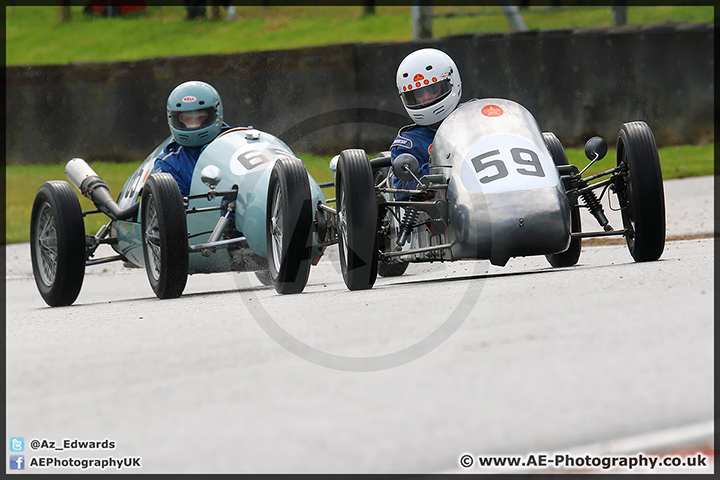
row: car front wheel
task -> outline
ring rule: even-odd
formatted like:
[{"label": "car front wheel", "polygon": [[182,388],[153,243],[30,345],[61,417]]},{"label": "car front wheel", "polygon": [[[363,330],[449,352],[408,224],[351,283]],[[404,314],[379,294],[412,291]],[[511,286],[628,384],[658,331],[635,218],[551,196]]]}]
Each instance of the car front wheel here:
[{"label": "car front wheel", "polygon": [[366,153],[359,149],[343,150],[340,155],[336,177],[336,201],[338,221],[338,244],[341,269],[346,286],[351,290],[370,289],[374,285],[378,271],[378,256],[377,233],[378,211],[372,170]]},{"label": "car front wheel", "polygon": [[665,212],[664,190],[659,156],[654,136],[649,126],[643,121],[625,123],[621,128],[617,144],[617,165],[626,169],[626,175],[620,176],[614,185],[620,204],[627,245],[634,260],[638,262],[658,260],[664,249],[666,224]]},{"label": "car front wheel", "polygon": [[146,272],[152,288],[158,298],[163,299],[180,297],[185,287],[188,274],[188,245],[186,213],[178,186],[174,178],[168,173],[151,174],[142,190],[142,243]]},{"label": "car front wheel", "polygon": [[271,173],[268,188],[266,232],[269,273],[275,290],[281,294],[301,293],[307,284],[311,264],[312,246],[312,199],[307,170],[301,160],[290,157],[277,159]]}]

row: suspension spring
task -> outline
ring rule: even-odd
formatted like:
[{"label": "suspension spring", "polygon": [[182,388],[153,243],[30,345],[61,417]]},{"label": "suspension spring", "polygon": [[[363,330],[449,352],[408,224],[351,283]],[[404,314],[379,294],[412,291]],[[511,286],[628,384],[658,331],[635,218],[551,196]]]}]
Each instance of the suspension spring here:
[{"label": "suspension spring", "polygon": [[419,212],[418,208],[410,206],[406,208],[400,226],[400,235],[397,241],[397,245],[401,247],[406,243],[409,237],[411,230],[417,219]]},{"label": "suspension spring", "polygon": [[[596,219],[600,225],[605,231],[609,231],[613,229],[609,224],[609,222],[604,213],[602,205],[593,190],[588,189],[581,194],[582,197],[589,211]],[[586,179],[580,178],[576,178],[575,182],[577,189],[586,189],[589,185]]]}]

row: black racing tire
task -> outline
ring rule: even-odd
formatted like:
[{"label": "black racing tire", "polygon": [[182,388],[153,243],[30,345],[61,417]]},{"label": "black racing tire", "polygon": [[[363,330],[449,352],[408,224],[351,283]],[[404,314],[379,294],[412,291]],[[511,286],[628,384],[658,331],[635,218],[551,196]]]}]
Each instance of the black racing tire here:
[{"label": "black racing tire", "polygon": [[34,201],[31,215],[30,238],[32,267],[36,284],[43,299],[51,307],[71,305],[77,299],[84,279],[86,256],[85,230],[82,211],[77,195],[71,185],[64,181],[49,181],[41,184]]},{"label": "black racing tire", "polygon": [[378,263],[378,275],[385,277],[391,277],[402,276],[405,272],[409,266],[409,262],[402,261],[400,262],[389,262],[381,259]]},{"label": "black racing tire", "polygon": [[142,190],[142,207],[141,211],[142,245],[146,272],[152,288],[158,298],[163,299],[180,297],[187,283],[188,271],[188,254],[189,256],[186,212],[179,188],[174,178],[169,173],[155,173],[149,177]]},{"label": "black racing tire", "polygon": [[366,152],[360,149],[349,149],[341,152],[336,173],[336,197],[338,232],[338,243],[340,263],[344,281],[349,290],[359,290],[370,289],[374,285],[378,272],[378,248],[377,244],[378,220],[378,211],[372,170]]},{"label": "black racing tire", "polygon": [[[391,170],[391,165],[383,167],[373,167],[371,162],[371,168],[372,170],[374,183],[376,186],[383,182],[388,176]],[[381,158],[385,158],[389,163],[390,159],[391,153],[390,151],[383,151],[378,153],[378,154],[374,160]]]},{"label": "black racing tire", "polygon": [[272,283],[278,294],[292,294],[302,292],[307,284],[311,265],[312,245],[312,199],[307,170],[302,161],[296,158],[286,157],[277,160],[271,173],[268,188],[266,232],[268,263]]},{"label": "black racing tire", "polygon": [[666,230],[664,190],[659,156],[653,132],[645,122],[638,121],[622,124],[617,143],[617,166],[627,166],[627,175],[618,177],[615,183],[615,189],[621,208],[623,224],[627,232],[625,236],[630,253],[636,262],[653,261],[659,259],[664,249]]},{"label": "black racing tire", "polygon": [[569,161],[566,155],[566,153],[562,144],[555,134],[552,132],[543,132],[542,135],[546,145],[556,166],[569,165]]},{"label": "black racing tire", "polygon": [[[565,251],[546,255],[546,257],[551,266],[558,268],[576,265],[580,257],[582,245],[582,239],[578,237],[571,238],[569,246]],[[543,138],[547,147],[556,166],[570,165],[562,144],[555,134],[551,132],[543,132]],[[580,233],[582,229],[581,222],[581,217],[576,196],[567,196],[571,206],[571,233]],[[564,181],[564,188],[567,192],[571,187]]]}]

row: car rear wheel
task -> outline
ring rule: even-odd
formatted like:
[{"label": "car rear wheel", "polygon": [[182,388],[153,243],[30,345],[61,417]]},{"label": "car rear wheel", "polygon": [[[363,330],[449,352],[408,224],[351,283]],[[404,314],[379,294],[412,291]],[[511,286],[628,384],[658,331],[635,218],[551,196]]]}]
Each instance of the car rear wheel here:
[{"label": "car rear wheel", "polygon": [[[571,239],[568,249],[562,252],[546,255],[546,257],[551,266],[556,268],[572,266],[578,262],[581,253],[582,241],[580,237]],[[563,145],[553,132],[545,132],[542,134],[546,145],[556,166],[570,165],[569,164]],[[580,212],[577,206],[578,204],[577,197],[573,196],[568,198],[571,206],[571,232],[578,233],[582,230]],[[571,187],[564,181],[564,188],[567,192]]]},{"label": "car rear wheel", "polygon": [[186,285],[188,273],[188,245],[186,212],[178,185],[173,177],[165,172],[150,175],[143,188],[141,221],[142,229],[142,243],[146,272],[151,286],[157,297],[161,299],[180,297]]},{"label": "car rear wheel", "polygon": [[268,190],[266,232],[269,273],[275,290],[281,294],[302,293],[307,283],[311,266],[312,244],[312,199],[307,170],[301,160],[290,157],[277,159],[271,173]]},{"label": "car rear wheel", "polygon": [[377,225],[378,213],[372,170],[366,152],[360,149],[347,149],[340,154],[335,181],[338,231],[338,243],[340,263],[344,281],[349,290],[371,289],[374,284],[378,273]]},{"label": "car rear wheel", "polygon": [[78,297],[84,278],[86,256],[85,241],[85,230],[82,212],[78,198],[70,184],[63,181],[50,181],[42,184],[37,193],[32,207],[30,240],[31,248],[31,256],[34,278],[41,296],[49,306],[62,306],[71,305]]},{"label": "car rear wheel", "polygon": [[664,191],[661,168],[655,139],[651,129],[644,121],[624,123],[619,134],[617,145],[617,165],[627,168],[627,175],[619,176],[614,186],[620,204],[623,223],[626,232],[625,237],[630,253],[636,262],[658,260],[664,249],[666,225]]}]

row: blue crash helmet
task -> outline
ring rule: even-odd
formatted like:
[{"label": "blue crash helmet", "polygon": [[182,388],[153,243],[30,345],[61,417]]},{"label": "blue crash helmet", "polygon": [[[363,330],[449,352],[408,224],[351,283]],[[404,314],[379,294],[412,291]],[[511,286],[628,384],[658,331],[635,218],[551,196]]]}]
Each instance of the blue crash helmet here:
[{"label": "blue crash helmet", "polygon": [[220,133],[223,122],[223,111],[221,99],[217,91],[209,84],[199,81],[190,81],[181,84],[174,89],[168,97],[167,106],[167,112],[169,127],[175,141],[179,144],[185,146],[199,146],[210,142]]}]

